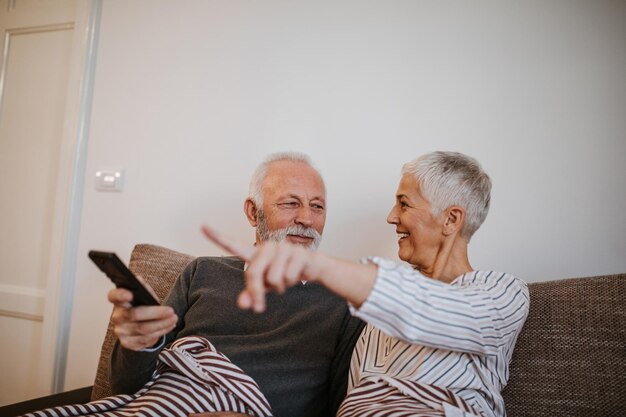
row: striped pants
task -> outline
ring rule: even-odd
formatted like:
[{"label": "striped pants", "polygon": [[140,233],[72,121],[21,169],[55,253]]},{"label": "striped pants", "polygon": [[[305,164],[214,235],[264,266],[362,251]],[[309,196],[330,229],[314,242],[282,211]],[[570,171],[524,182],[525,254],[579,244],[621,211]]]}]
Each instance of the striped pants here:
[{"label": "striped pants", "polygon": [[255,381],[246,374],[204,338],[198,337],[186,337],[178,340],[160,353],[157,368],[151,380],[143,388],[133,395],[118,395],[85,404],[56,407],[28,414],[27,417],[64,417],[77,416],[128,417],[132,416],[159,417],[165,416],[186,417],[190,414],[195,413],[226,411],[236,412],[257,417],[270,417],[272,413],[270,406]]},{"label": "striped pants", "polygon": [[383,377],[379,379],[365,379],[351,391],[340,406],[337,417],[472,417],[481,416],[465,400],[446,389],[426,384]]}]

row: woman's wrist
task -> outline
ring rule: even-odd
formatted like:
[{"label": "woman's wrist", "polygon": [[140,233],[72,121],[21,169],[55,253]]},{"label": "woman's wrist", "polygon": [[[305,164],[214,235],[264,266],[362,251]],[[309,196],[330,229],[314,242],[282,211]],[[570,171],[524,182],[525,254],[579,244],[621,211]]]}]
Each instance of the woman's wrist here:
[{"label": "woman's wrist", "polygon": [[377,266],[373,264],[361,264],[336,258],[317,252],[314,256],[313,264],[317,266],[314,280],[325,286],[327,288],[356,306],[360,306],[370,294],[376,280],[377,270]]}]

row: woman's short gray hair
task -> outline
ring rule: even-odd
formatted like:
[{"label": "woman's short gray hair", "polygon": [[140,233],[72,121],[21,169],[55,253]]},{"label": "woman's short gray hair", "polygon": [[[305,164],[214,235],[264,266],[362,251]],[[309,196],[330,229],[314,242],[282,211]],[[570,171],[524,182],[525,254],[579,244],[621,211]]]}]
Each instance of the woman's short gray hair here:
[{"label": "woman's short gray hair", "polygon": [[461,153],[437,151],[419,157],[405,164],[402,168],[402,174],[408,174],[413,176],[419,185],[423,197],[427,199],[432,207],[432,215],[438,215],[444,210],[454,205],[462,206],[465,211],[465,223],[461,233],[469,240],[484,221],[489,210],[490,203],[491,181],[477,160]]},{"label": "woman's short gray hair", "polygon": [[301,162],[305,163],[315,170],[321,178],[321,174],[319,172],[314,166],[309,156],[303,153],[295,152],[279,152],[268,155],[263,161],[255,170],[250,181],[249,192],[249,197],[260,209],[263,204],[263,186],[267,173],[269,165],[274,162],[281,161],[286,161]]}]

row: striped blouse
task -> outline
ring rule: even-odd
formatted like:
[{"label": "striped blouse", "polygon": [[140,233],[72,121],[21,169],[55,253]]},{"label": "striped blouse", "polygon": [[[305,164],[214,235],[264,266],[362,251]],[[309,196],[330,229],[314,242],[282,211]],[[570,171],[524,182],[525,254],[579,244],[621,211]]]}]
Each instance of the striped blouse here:
[{"label": "striped blouse", "polygon": [[[382,383],[394,395],[400,391],[418,401],[442,411],[441,415],[452,415],[450,405],[457,407],[462,414],[464,403],[470,406],[470,412],[488,417],[505,416],[504,402],[501,393],[508,379],[508,367],[517,337],[528,314],[529,304],[528,288],[523,281],[509,274],[491,271],[472,271],[457,277],[452,283],[448,284],[428,278],[408,266],[374,257],[367,260],[378,266],[378,276],[372,292],[358,310],[351,306],[353,314],[368,322],[353,352],[347,398],[342,409],[350,400],[350,393],[363,384]],[[420,393],[428,390],[446,392],[452,399],[443,401],[423,398]],[[365,395],[375,396],[375,390],[369,389]]]}]

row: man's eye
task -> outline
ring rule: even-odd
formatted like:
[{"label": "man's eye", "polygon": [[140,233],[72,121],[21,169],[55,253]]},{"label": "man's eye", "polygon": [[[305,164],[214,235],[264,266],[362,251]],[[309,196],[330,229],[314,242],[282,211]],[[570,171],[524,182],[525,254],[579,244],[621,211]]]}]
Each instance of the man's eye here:
[{"label": "man's eye", "polygon": [[297,207],[297,202],[283,202],[285,203],[281,203],[281,206],[289,208],[296,207]]},{"label": "man's eye", "polygon": [[312,207],[317,210],[324,210],[324,206],[319,204],[313,204]]},{"label": "man's eye", "polygon": [[403,208],[409,207],[407,203],[403,202],[400,202],[400,207]]}]

